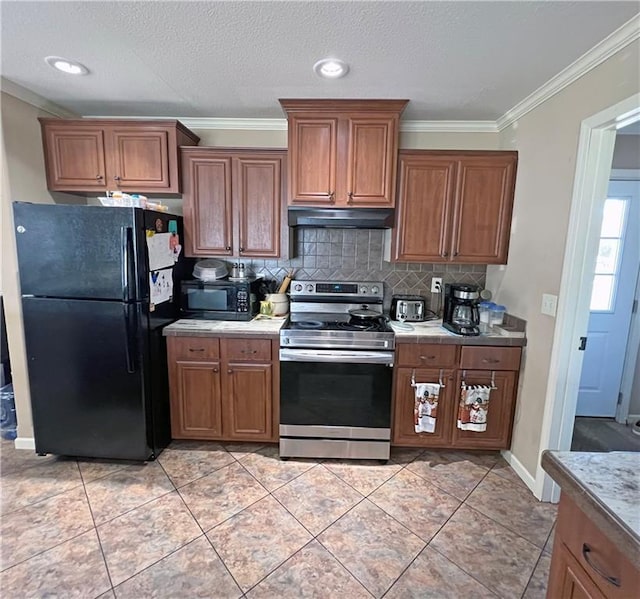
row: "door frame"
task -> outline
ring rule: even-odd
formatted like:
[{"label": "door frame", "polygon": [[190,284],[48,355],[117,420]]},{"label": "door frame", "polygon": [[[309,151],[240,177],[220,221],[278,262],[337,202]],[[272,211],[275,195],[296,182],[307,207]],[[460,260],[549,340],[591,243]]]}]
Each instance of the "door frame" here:
[{"label": "door frame", "polygon": [[[610,178],[616,130],[640,120],[640,92],[582,121],[580,131],[572,198],[559,295],[557,318],[554,334],[540,442],[540,452],[544,449],[566,451],[570,449],[575,417],[578,390],[584,353],[578,350],[579,338],[585,335],[588,327],[593,271],[596,261],[602,217],[602,207]],[[535,483],[535,495],[543,501],[559,501],[560,488],[542,468],[538,460]]]}]

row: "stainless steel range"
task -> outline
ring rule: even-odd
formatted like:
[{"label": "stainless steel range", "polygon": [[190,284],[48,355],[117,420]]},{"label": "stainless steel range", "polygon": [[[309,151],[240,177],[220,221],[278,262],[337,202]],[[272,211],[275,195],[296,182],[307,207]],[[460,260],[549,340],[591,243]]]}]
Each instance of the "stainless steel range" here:
[{"label": "stainless steel range", "polygon": [[281,392],[280,397],[280,457],[350,458],[387,460],[390,449],[392,368],[394,356],[394,335],[383,315],[383,283],[377,282],[295,281],[291,285],[290,321],[280,333]]}]

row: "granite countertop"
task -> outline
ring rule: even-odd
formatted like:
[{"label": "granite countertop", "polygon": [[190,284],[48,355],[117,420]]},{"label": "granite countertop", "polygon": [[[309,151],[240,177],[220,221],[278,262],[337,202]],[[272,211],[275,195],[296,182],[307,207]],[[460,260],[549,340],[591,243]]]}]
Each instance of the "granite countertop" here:
[{"label": "granite countertop", "polygon": [[443,328],[441,319],[431,321],[406,323],[411,326],[412,330],[405,331],[391,323],[395,333],[396,342],[403,343],[432,343],[476,345],[526,346],[526,335],[524,330],[518,330],[514,327],[493,327],[492,332],[473,337],[457,335]]},{"label": "granite countertop", "polygon": [[238,335],[265,336],[277,336],[288,318],[265,317],[260,315],[249,321],[231,321],[188,319],[181,319],[164,328],[163,336],[234,336]]},{"label": "granite countertop", "polygon": [[561,487],[562,492],[570,496],[585,514],[628,556],[640,556],[640,452],[616,452],[602,453],[580,452],[564,452],[545,450],[542,455],[541,464],[543,468]]}]

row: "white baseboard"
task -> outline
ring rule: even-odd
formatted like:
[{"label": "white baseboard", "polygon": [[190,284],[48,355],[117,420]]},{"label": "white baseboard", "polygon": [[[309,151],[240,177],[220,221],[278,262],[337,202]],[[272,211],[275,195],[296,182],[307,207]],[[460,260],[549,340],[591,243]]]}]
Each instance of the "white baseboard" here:
[{"label": "white baseboard", "polygon": [[35,439],[33,438],[19,437],[14,440],[14,445],[16,449],[29,450],[35,450]]},{"label": "white baseboard", "polygon": [[519,460],[514,456],[510,450],[502,450],[501,453],[503,457],[514,470],[532,492],[535,496],[536,483],[535,485],[535,477],[531,475]]}]

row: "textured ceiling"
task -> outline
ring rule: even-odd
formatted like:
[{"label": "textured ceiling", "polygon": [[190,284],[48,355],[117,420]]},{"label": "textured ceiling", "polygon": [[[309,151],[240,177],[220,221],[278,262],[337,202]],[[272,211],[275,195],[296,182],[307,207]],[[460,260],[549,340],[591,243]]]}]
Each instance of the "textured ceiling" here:
[{"label": "textured ceiling", "polygon": [[[214,117],[283,117],[277,98],[410,98],[404,117],[410,119],[443,120],[495,120],[637,13],[639,2],[598,1],[434,2],[283,1],[169,2],[38,2],[1,1],[1,75],[66,108],[83,115]],[[311,69],[316,60],[329,56],[341,58],[352,66],[348,77],[333,81],[320,80]],[[82,62],[92,71],[87,77],[72,77],[53,70],[43,62],[46,55],[62,56]]]}]

